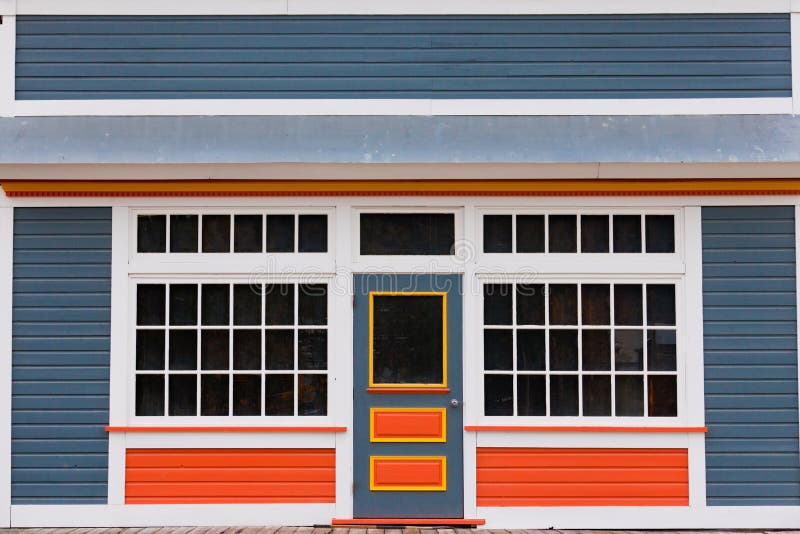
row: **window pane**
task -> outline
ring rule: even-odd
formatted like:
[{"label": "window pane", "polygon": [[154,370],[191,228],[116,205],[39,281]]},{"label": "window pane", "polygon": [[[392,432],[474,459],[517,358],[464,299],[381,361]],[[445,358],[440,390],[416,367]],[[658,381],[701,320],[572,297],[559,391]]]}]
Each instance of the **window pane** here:
[{"label": "window pane", "polygon": [[614,297],[615,301],[614,305],[615,321],[615,325],[642,325],[643,306],[642,299],[642,285],[620,284],[614,285]]},{"label": "window pane", "polygon": [[206,416],[225,416],[229,415],[229,375],[207,375],[201,376],[201,415]]},{"label": "window pane", "polygon": [[137,287],[137,325],[164,325],[166,313],[166,300],[165,298],[166,286],[162,284],[139,284]]},{"label": "window pane", "polygon": [[294,334],[293,330],[267,330],[265,333],[265,345],[266,369],[271,370],[290,370],[294,369]]},{"label": "window pane", "polygon": [[298,387],[299,391],[298,404],[298,415],[303,416],[322,416],[327,415],[327,376],[320,374],[301,374],[298,378]]},{"label": "window pane", "polygon": [[169,368],[172,370],[197,370],[197,330],[171,330],[169,334]]},{"label": "window pane", "polygon": [[290,374],[288,375],[265,375],[265,415],[282,416],[290,416],[294,415],[294,376]]},{"label": "window pane", "polygon": [[611,351],[610,334],[610,330],[582,330],[582,362],[583,370],[594,370],[599,371],[606,370],[610,370],[610,355]]},{"label": "window pane", "polygon": [[613,220],[614,252],[619,253],[637,253],[642,251],[641,218],[639,215],[614,215]]},{"label": "window pane", "polygon": [[136,375],[136,416],[163,416],[165,407],[164,398],[164,375]]},{"label": "window pane", "polygon": [[610,376],[594,375],[585,375],[582,377],[583,383],[583,416],[611,416],[611,380]]},{"label": "window pane", "polygon": [[621,330],[617,329],[615,332],[615,369],[618,371],[639,371],[643,369],[643,332],[639,330]]},{"label": "window pane", "polygon": [[137,217],[137,251],[141,253],[162,253],[166,252],[166,215],[141,215]]},{"label": "window pane", "polygon": [[585,253],[604,253],[609,252],[609,218],[605,215],[581,215],[581,251]]},{"label": "window pane", "polygon": [[640,375],[615,376],[615,404],[616,416],[643,416],[643,377]]},{"label": "window pane", "polygon": [[327,369],[327,330],[318,329],[298,330],[298,368],[302,370],[323,370]]},{"label": "window pane", "polygon": [[201,319],[201,325],[229,325],[229,286],[226,284],[202,284]]},{"label": "window pane", "polygon": [[521,416],[542,416],[546,415],[546,392],[545,377],[542,375],[517,375],[517,414]]},{"label": "window pane", "polygon": [[364,255],[450,255],[454,253],[455,231],[455,216],[451,213],[362,213],[360,217],[360,252]]},{"label": "window pane", "polygon": [[484,215],[483,220],[483,251],[487,253],[508,253],[512,252],[512,215]]},{"label": "window pane", "polygon": [[298,323],[301,325],[327,325],[327,284],[315,284],[301,285],[298,286],[299,297],[298,308]]},{"label": "window pane", "polygon": [[197,307],[198,293],[196,284],[171,284],[169,287],[170,299],[170,325],[197,325]]},{"label": "window pane", "polygon": [[197,375],[177,375],[173,374],[169,376],[169,415],[174,416],[197,416]]},{"label": "window pane", "polygon": [[675,285],[647,285],[647,324],[654,326],[672,326],[676,324]]},{"label": "window pane", "polygon": [[263,217],[260,215],[234,215],[234,252],[241,253],[258,253],[262,252]]},{"label": "window pane", "polygon": [[676,332],[671,330],[649,330],[648,335],[648,370],[653,371],[676,371]]},{"label": "window pane", "polygon": [[545,313],[544,284],[517,284],[516,287],[517,324],[524,325],[545,325]]},{"label": "window pane", "polygon": [[202,248],[203,252],[209,253],[230,252],[230,215],[203,215],[202,220]]},{"label": "window pane", "polygon": [[182,253],[196,253],[198,250],[198,215],[170,215],[170,251]]},{"label": "window pane", "polygon": [[484,413],[488,416],[513,415],[513,375],[484,375]]},{"label": "window pane", "polygon": [[246,284],[236,284],[233,289],[234,297],[234,304],[233,311],[234,325],[240,326],[249,325],[261,325],[261,311],[262,307],[261,298],[261,285],[257,286]]},{"label": "window pane", "polygon": [[201,368],[204,370],[225,370],[229,369],[229,330],[203,330],[201,337]]},{"label": "window pane", "polygon": [[648,412],[649,416],[664,417],[672,417],[677,416],[677,380],[675,376],[665,376],[658,375],[654,376],[648,376]]},{"label": "window pane", "polygon": [[582,305],[582,323],[585,325],[610,325],[610,286],[607,284],[583,284],[581,287]]},{"label": "window pane", "polygon": [[577,285],[573,284],[550,284],[549,289],[549,301],[550,325],[577,325]]},{"label": "window pane", "polygon": [[573,253],[577,251],[577,215],[550,215],[548,219],[549,227],[549,252],[554,253]]},{"label": "window pane", "polygon": [[517,215],[516,220],[517,225],[516,232],[517,243],[516,251],[520,253],[543,253],[545,250],[545,232],[544,215]]},{"label": "window pane", "polygon": [[299,215],[299,252],[305,252],[309,253],[318,252],[327,252],[327,215]]},{"label": "window pane", "polygon": [[267,215],[266,221],[267,229],[266,240],[267,252],[294,252],[294,215]]},{"label": "window pane", "polygon": [[578,355],[577,330],[550,330],[550,370],[578,370]]},{"label": "window pane", "polygon": [[165,363],[165,332],[162,330],[137,330],[136,335],[136,370],[163,370]]},{"label": "window pane", "polygon": [[550,380],[550,411],[552,416],[578,416],[578,376],[574,375],[551,375]]},{"label": "window pane", "polygon": [[517,330],[517,369],[528,371],[545,370],[546,351],[545,344],[545,330]]},{"label": "window pane", "polygon": [[512,294],[513,286],[510,284],[487,284],[483,286],[484,304],[484,324],[489,325],[508,325],[512,324],[513,299]]},{"label": "window pane", "polygon": [[388,296],[374,295],[373,300],[372,349],[373,365],[373,383],[378,384],[440,384],[444,382],[443,369],[443,298],[439,296]]},{"label": "window pane", "polygon": [[294,325],[294,285],[290,284],[267,284],[265,287],[265,316],[267,325]]},{"label": "window pane", "polygon": [[675,251],[674,218],[672,215],[645,215],[646,251],[649,253],[672,253]]},{"label": "window pane", "polygon": [[512,370],[513,366],[513,330],[484,330],[484,370]]},{"label": "window pane", "polygon": [[233,337],[233,362],[235,370],[256,370],[261,369],[261,330],[234,330]]},{"label": "window pane", "polygon": [[261,415],[261,375],[244,375],[238,374],[233,376],[233,415],[238,416],[257,416]]}]

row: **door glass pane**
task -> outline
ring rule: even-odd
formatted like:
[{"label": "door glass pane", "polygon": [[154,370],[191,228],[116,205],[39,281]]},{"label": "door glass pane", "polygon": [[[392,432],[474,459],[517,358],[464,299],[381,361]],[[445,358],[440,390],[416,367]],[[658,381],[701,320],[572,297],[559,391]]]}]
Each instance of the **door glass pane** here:
[{"label": "door glass pane", "polygon": [[365,255],[453,255],[455,236],[455,216],[451,213],[365,213],[360,215],[360,253]]}]

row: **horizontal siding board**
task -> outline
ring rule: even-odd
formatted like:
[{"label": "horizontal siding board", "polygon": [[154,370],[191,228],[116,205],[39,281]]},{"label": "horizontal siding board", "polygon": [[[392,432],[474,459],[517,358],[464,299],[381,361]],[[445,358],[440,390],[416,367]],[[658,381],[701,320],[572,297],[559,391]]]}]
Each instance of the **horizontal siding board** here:
[{"label": "horizontal siding board", "polygon": [[59,468],[82,469],[82,468],[107,469],[107,456],[100,454],[75,454],[71,455],[63,454],[16,454],[11,457],[12,467],[22,469],[38,469]]}]

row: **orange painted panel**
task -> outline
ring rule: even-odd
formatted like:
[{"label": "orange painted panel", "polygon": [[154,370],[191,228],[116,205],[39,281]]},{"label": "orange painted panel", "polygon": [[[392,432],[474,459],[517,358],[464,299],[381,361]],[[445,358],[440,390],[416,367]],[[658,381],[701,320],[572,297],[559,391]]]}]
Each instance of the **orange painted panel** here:
[{"label": "orange painted panel", "polygon": [[684,449],[619,449],[479,448],[477,452],[477,506],[688,506],[688,451]]},{"label": "orange painted panel", "polygon": [[446,470],[444,457],[387,457],[377,456],[370,458],[370,489],[375,490],[420,491],[443,491],[445,487]]},{"label": "orange painted panel", "polygon": [[127,449],[126,454],[126,476],[125,491],[127,504],[251,503],[335,503],[335,449]]},{"label": "orange painted panel", "polygon": [[374,408],[372,412],[371,431],[371,441],[445,441],[445,410],[434,410],[424,411],[411,409],[403,410]]}]

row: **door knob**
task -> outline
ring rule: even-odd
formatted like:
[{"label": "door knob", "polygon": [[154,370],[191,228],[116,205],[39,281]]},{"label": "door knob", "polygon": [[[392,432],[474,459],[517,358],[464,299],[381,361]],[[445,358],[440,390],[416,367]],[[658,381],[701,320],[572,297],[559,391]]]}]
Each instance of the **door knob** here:
[{"label": "door knob", "polygon": [[459,401],[456,399],[451,399],[450,403],[453,408],[457,408],[459,405]]}]

